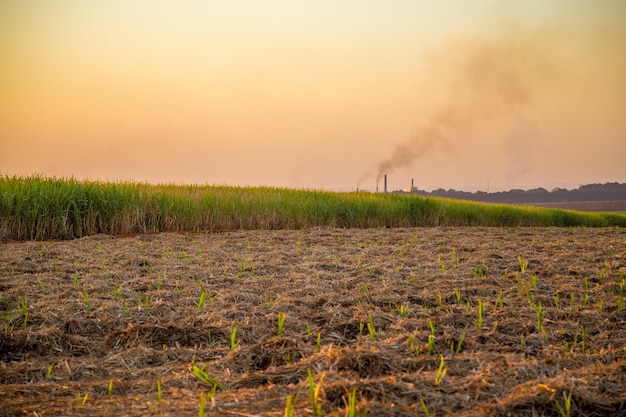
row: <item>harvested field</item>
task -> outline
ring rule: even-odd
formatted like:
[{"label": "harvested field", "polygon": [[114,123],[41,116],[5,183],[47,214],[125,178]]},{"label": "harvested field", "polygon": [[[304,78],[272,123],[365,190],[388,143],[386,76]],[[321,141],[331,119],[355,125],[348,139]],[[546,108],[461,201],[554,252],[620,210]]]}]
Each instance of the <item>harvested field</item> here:
[{"label": "harvested field", "polygon": [[[206,416],[284,416],[287,396],[293,396],[294,416],[314,415],[307,372],[320,387],[318,401],[325,415],[345,415],[349,392],[356,391],[356,411],[373,416],[431,415],[560,416],[571,393],[571,415],[600,416],[626,416],[626,309],[624,305],[624,277],[626,273],[626,232],[618,228],[474,228],[345,229],[319,228],[291,231],[243,231],[203,234],[154,234],[119,237],[97,235],[71,241],[0,243],[0,363],[0,416],[199,415],[200,397],[206,398]],[[192,362],[221,385],[212,397],[213,383],[205,383],[192,372]],[[279,336],[278,318],[283,314],[284,326]]]}]

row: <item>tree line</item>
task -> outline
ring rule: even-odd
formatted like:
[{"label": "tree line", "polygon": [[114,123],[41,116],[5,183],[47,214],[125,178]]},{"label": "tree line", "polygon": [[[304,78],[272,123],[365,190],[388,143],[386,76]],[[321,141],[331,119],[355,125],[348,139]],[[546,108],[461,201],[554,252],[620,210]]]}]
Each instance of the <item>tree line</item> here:
[{"label": "tree line", "polygon": [[[513,204],[548,203],[575,202],[604,201],[626,201],[626,183],[622,183],[612,182],[613,183],[580,185],[577,189],[554,188],[550,191],[544,188],[537,188],[528,190],[514,189],[508,191],[494,192],[489,193],[483,191],[473,192],[460,191],[452,189],[446,190],[442,188],[428,192],[414,188],[411,193],[426,196],[433,196],[481,202]],[[403,191],[397,191],[399,194]]]}]

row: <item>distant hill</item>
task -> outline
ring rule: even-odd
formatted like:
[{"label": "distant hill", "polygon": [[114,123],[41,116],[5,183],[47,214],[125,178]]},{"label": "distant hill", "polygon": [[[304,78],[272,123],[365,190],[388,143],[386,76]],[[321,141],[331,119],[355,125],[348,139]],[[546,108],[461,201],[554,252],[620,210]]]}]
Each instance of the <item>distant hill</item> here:
[{"label": "distant hill", "polygon": [[[437,189],[430,192],[425,191],[415,188],[409,193],[425,196],[432,196],[481,202],[513,204],[544,205],[551,205],[558,203],[593,202],[626,201],[626,184],[614,182],[615,183],[581,185],[579,188],[570,190],[561,188],[555,188],[550,191],[543,188],[539,188],[528,190],[515,189],[508,191],[490,193],[479,191],[474,193],[454,190]],[[407,192],[397,191],[399,193],[405,193]]]}]

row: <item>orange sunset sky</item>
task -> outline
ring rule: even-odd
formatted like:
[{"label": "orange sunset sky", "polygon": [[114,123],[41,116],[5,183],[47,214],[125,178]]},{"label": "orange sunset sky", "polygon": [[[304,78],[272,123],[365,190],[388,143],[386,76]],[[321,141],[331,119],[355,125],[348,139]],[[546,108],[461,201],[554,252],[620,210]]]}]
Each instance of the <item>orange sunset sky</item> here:
[{"label": "orange sunset sky", "polygon": [[621,0],[427,1],[354,1],[54,0],[1,0],[0,5],[0,175],[42,174],[80,179],[279,186],[336,190],[375,189],[377,178],[386,172],[390,189],[406,188],[413,177],[420,189],[451,188],[470,191],[544,187],[574,188],[586,183],[626,181],[626,2]]}]

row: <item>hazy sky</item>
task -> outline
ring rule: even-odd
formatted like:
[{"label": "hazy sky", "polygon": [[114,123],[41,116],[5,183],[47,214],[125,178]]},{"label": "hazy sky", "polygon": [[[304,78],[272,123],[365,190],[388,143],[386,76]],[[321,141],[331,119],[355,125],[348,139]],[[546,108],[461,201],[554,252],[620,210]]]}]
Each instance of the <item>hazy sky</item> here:
[{"label": "hazy sky", "polygon": [[1,0],[0,5],[0,175],[38,174],[107,180],[280,186],[339,190],[374,189],[378,177],[387,172],[390,189],[405,188],[413,178],[420,189],[492,190],[560,186],[570,188],[593,182],[626,182],[626,1],[616,0],[500,0],[259,1],[159,0]]}]

